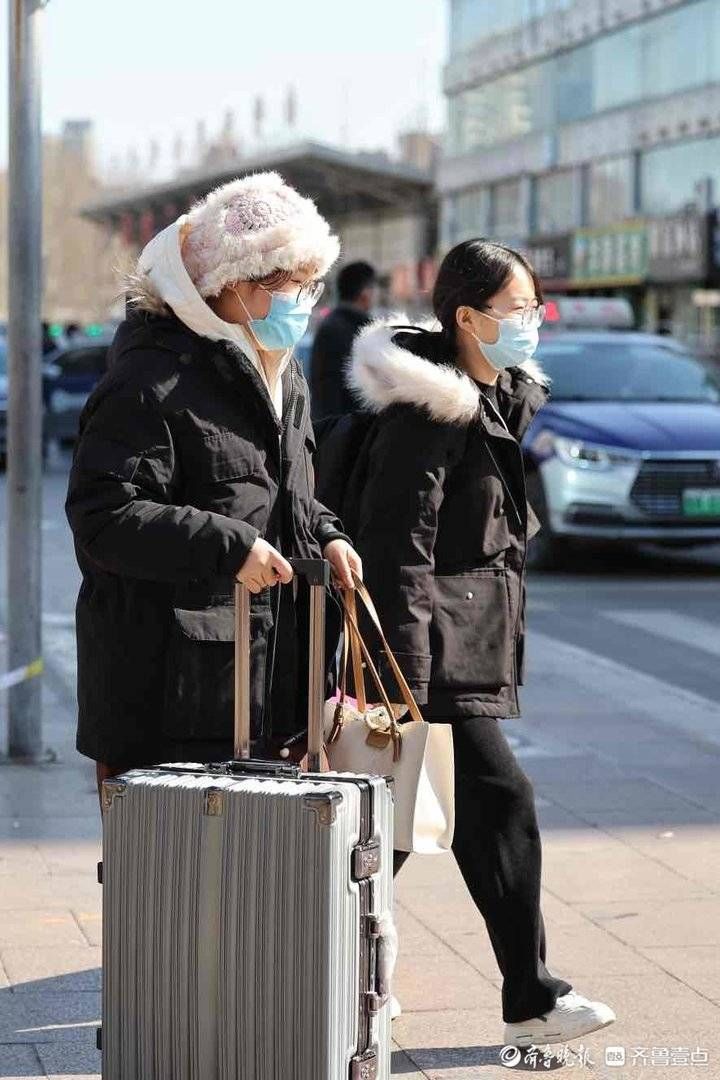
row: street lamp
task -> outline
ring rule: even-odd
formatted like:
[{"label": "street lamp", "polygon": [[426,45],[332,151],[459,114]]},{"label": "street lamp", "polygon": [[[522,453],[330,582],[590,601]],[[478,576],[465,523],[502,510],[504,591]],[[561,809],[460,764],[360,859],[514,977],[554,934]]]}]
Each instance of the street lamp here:
[{"label": "street lamp", "polygon": [[42,296],[42,173],[40,73],[40,35],[42,12],[47,0],[9,0],[9,156],[8,179],[8,362],[9,386],[7,442],[7,588],[8,673],[3,680],[8,689],[8,754],[12,761],[35,762],[48,759],[43,755],[41,704],[41,537],[42,515],[42,366],[41,312]]}]

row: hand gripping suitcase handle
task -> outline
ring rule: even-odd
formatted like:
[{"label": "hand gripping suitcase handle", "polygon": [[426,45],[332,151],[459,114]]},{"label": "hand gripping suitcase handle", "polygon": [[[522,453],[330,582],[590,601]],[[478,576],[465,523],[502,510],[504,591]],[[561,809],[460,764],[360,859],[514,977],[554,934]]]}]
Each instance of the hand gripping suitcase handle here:
[{"label": "hand gripping suitcase handle", "polygon": [[[325,688],[325,610],[326,590],[330,582],[330,565],[325,559],[290,559],[295,575],[305,577],[310,587],[310,632],[308,698],[308,768],[310,772],[320,771],[324,738],[323,719]],[[235,591],[235,690],[234,759],[240,761],[250,760],[250,593],[246,586],[236,580]]]}]

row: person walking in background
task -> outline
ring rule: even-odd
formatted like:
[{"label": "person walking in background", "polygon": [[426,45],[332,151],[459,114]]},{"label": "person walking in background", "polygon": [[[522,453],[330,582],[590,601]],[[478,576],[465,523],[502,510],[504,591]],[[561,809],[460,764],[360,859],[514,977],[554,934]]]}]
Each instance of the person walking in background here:
[{"label": "person walking in background", "polygon": [[370,313],[376,301],[377,281],[374,268],[368,262],[358,261],[342,267],[337,278],[339,302],[318,327],[312,348],[310,368],[311,403],[313,420],[350,413],[355,409],[353,399],[344,382],[344,372],[356,334],[370,321]]},{"label": "person walking in background", "polygon": [[[374,415],[344,491],[344,522],[364,562],[365,580],[375,602],[390,645],[427,720],[453,724],[457,820],[452,848],[465,882],[484,919],[503,980],[504,1043],[519,1046],[564,1042],[604,1027],[616,1019],[611,1007],[584,997],[547,969],[545,928],[541,911],[541,845],[532,786],[502,730],[501,719],[519,716],[518,686],[523,676],[526,548],[539,525],[527,502],[520,440],[547,397],[547,380],[533,357],[544,312],[540,282],[524,256],[502,245],[479,239],[458,244],[443,260],[432,296],[440,331],[376,323],[364,329],[355,342],[347,380],[364,409]],[[392,700],[402,700],[381,654],[377,658]],[[396,852],[396,872],[406,856]]]},{"label": "person walking in background", "polygon": [[277,737],[295,735],[302,708],[305,648],[298,645],[295,588],[270,588],[293,578],[289,557],[329,559],[336,581],[352,587],[351,569],[362,570],[337,518],[314,498],[308,387],[293,353],[323,288],[322,277],[338,255],[339,245],[313,203],[286,185],[278,174],[268,173],[235,180],[214,191],[157,235],[142,252],[128,292],[129,317],[120,325],[110,350],[112,364],[83,409],[66,504],[82,578],[76,610],[78,659],[78,751],[97,762],[98,782],[130,767],[168,761],[214,761],[233,756],[234,584],[237,577],[253,593],[251,627],[251,709],[254,744],[262,757]]}]

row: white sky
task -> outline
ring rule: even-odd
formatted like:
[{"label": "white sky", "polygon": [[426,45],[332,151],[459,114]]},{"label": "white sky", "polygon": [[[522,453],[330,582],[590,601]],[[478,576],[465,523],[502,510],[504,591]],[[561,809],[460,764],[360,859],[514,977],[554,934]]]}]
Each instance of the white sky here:
[{"label": "white sky", "polygon": [[[93,119],[96,123],[96,146],[103,162],[135,146],[144,161],[151,139],[157,139],[164,153],[179,132],[192,144],[198,120],[204,119],[211,137],[220,127],[225,109],[235,109],[238,133],[250,135],[253,97],[260,92],[266,97],[267,128],[278,122],[287,86],[295,85],[299,99],[298,132],[332,143],[344,142],[350,148],[391,148],[397,131],[425,115],[432,130],[442,127],[441,67],[446,53],[447,0],[266,0],[50,0],[44,15],[43,76],[44,131],[58,131],[64,119]],[[7,41],[8,0],[0,0],[0,156],[6,161]]]}]

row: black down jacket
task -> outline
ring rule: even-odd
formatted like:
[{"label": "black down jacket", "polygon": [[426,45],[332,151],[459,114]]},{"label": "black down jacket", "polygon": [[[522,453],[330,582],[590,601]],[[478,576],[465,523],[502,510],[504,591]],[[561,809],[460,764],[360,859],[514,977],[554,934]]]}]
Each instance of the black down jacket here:
[{"label": "black down jacket", "polygon": [[343,502],[344,521],[363,560],[365,580],[377,606],[391,646],[427,717],[444,718],[476,716],[510,717],[519,715],[518,687],[523,675],[526,546],[540,525],[527,502],[520,441],[531,420],[547,398],[546,380],[535,361],[500,372],[496,387],[497,408],[474,381],[441,355],[440,334],[397,330],[383,322],[364,329],[355,342],[348,378],[364,407],[376,414],[350,478]]},{"label": "black down jacket", "polygon": [[[276,545],[286,556],[317,557],[327,541],[343,535],[338,519],[314,499],[313,442],[307,386],[295,359],[283,375],[283,422],[278,421],[264,383],[250,360],[236,348],[197,335],[176,318],[142,313],[120,325],[110,352],[110,368],[89,399],[82,415],[66,505],[82,576],[77,611],[79,721],[77,747],[85,756],[111,763],[158,760],[175,744],[193,742],[202,760],[202,743],[233,738],[233,580],[258,535]],[[267,699],[266,657],[280,593],[275,588],[252,598],[251,697],[256,727]],[[294,636],[294,606],[280,624],[280,635]],[[293,654],[287,639],[275,648],[282,658]],[[296,730],[285,714],[277,730]],[[285,670],[276,681],[283,686],[293,685]],[[296,713],[297,700],[285,706]]]}]

